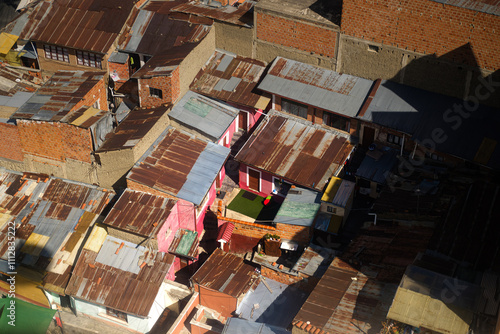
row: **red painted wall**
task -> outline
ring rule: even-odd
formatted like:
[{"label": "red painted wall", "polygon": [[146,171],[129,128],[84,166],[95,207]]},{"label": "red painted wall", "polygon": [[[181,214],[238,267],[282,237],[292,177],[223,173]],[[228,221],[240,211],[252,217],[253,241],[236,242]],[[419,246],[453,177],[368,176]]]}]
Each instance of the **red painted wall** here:
[{"label": "red painted wall", "polygon": [[158,233],[157,237],[158,243],[158,247],[159,251],[164,252],[168,252],[168,249],[174,237],[176,232],[179,228],[183,228],[193,230],[195,227],[195,219],[194,215],[195,213],[193,204],[183,200],[179,200],[175,205],[172,210],[166,221],[163,225]]},{"label": "red painted wall", "polygon": [[0,137],[2,138],[0,141],[0,157],[19,161],[23,161],[23,156],[20,138],[18,128],[15,124],[0,123]]},{"label": "red painted wall", "polygon": [[[500,57],[498,57],[498,33],[500,29],[500,17],[455,6],[447,5],[433,1],[425,0],[402,1],[396,0],[377,1],[371,0],[344,0],[343,4],[341,29],[344,34],[425,54],[435,54],[439,57],[444,56],[455,62],[476,66],[486,69],[494,70],[500,68]],[[471,49],[464,52],[451,52],[467,44],[470,43]]]},{"label": "red painted wall", "polygon": [[[239,177],[239,184],[240,188],[257,194],[260,196],[266,197],[272,193],[273,188],[272,179],[272,175],[259,169],[261,173],[260,184],[260,192],[257,192],[249,188],[248,187],[248,177],[247,170],[248,170],[246,165],[240,162]],[[258,170],[258,169],[251,167],[250,168]]]}]

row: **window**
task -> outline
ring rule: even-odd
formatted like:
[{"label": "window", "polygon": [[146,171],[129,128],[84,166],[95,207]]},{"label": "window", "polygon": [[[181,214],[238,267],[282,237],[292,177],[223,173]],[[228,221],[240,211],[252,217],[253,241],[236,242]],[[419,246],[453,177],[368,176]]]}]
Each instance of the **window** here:
[{"label": "window", "polygon": [[156,97],[161,99],[162,97],[162,90],[150,87],[149,89],[150,93],[151,98],[152,97]]},{"label": "window", "polygon": [[101,69],[101,56],[93,53],[78,51],[76,51],[77,60],[77,64],[80,65],[98,68]]},{"label": "window", "polygon": [[307,119],[307,113],[308,107],[305,105],[285,99],[282,98],[281,103],[281,107],[282,111]]},{"label": "window", "polygon": [[123,321],[127,322],[127,314],[123,312],[106,307],[106,315],[110,316],[111,317],[116,318]]},{"label": "window", "polygon": [[331,206],[327,206],[327,212],[331,213],[336,214],[336,210],[337,211],[335,207]]},{"label": "window", "polygon": [[68,51],[66,48],[58,47],[59,46],[44,45],[45,54],[45,58],[50,59],[61,61],[63,61],[69,63],[69,56]]},{"label": "window", "polygon": [[402,141],[402,138],[398,136],[392,134],[388,134],[387,137],[387,142],[392,143],[398,145],[400,145]]},{"label": "window", "polygon": [[347,118],[328,112],[324,111],[323,114],[323,124],[344,131],[348,132],[349,130],[349,121]]}]

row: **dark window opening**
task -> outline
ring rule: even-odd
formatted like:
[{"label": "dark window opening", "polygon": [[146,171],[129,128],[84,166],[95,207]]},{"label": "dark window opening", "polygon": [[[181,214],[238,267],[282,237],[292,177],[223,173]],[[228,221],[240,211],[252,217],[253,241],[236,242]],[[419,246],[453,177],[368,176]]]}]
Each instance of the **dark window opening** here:
[{"label": "dark window opening", "polygon": [[281,103],[281,107],[282,111],[307,119],[307,113],[308,107],[305,105],[285,99],[282,98]]},{"label": "dark window opening", "polygon": [[151,98],[152,97],[156,97],[161,99],[162,97],[162,90],[155,88],[150,87],[149,89],[150,93]]},{"label": "dark window opening", "polygon": [[45,58],[55,60],[61,61],[69,63],[69,54],[67,49],[61,47],[48,45],[44,45],[45,57]]},{"label": "dark window opening", "polygon": [[323,114],[323,124],[344,131],[348,132],[349,130],[349,119],[335,114],[324,111]]},{"label": "dark window opening", "polygon": [[101,69],[102,67],[101,60],[101,56],[96,54],[90,53],[88,52],[76,51],[77,63],[79,65],[87,66]]},{"label": "dark window opening", "polygon": [[118,319],[123,321],[127,322],[127,314],[123,312],[106,307],[106,313],[107,315]]},{"label": "dark window opening", "polygon": [[402,138],[398,136],[392,134],[388,134],[387,137],[387,142],[392,143],[397,145],[401,145],[402,141]]}]

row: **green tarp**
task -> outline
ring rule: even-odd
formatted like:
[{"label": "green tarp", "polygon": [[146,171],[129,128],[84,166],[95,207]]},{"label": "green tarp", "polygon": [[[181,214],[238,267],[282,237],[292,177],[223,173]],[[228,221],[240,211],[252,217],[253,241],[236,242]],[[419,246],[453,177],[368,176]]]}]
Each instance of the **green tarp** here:
[{"label": "green tarp", "polygon": [[[19,334],[24,334],[28,333],[33,334],[45,334],[56,311],[54,310],[34,305],[16,298],[0,298],[0,333]],[[12,326],[13,323],[16,326]]]}]

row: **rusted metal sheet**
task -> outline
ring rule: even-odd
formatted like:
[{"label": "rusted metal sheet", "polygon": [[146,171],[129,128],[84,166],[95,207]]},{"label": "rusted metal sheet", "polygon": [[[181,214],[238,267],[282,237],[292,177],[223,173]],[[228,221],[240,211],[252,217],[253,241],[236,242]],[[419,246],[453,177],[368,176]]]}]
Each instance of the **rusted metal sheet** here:
[{"label": "rusted metal sheet", "polygon": [[155,189],[188,201],[196,205],[200,205],[230,153],[228,148],[198,138],[185,132],[169,127],[163,133],[158,142],[147,155],[143,156],[127,176],[129,180],[138,182]]},{"label": "rusted metal sheet", "polygon": [[464,0],[433,0],[433,1],[449,5],[454,6],[460,7],[472,10],[500,16],[500,0],[482,0],[478,1]]},{"label": "rusted metal sheet", "polygon": [[238,6],[226,6],[215,8],[204,4],[200,2],[190,2],[178,5],[170,10],[173,12],[180,12],[200,16],[207,17],[215,20],[229,23],[241,26],[249,27],[253,26],[253,7],[256,2],[247,0],[242,3],[238,3]]},{"label": "rusted metal sheet", "polygon": [[159,231],[161,227],[168,217],[176,201],[163,197],[157,196],[142,192],[126,189],[109,213],[103,223],[131,233],[147,237],[157,237],[153,234]]},{"label": "rusted metal sheet", "polygon": [[230,296],[237,298],[244,295],[258,279],[255,268],[243,262],[243,259],[232,254],[226,253],[220,249],[216,249],[205,263],[198,270],[192,277],[191,280],[194,284],[213,290],[218,291]]},{"label": "rusted metal sheet", "polygon": [[95,0],[63,0],[54,2],[41,2],[32,9],[28,10],[26,14],[28,19],[25,25],[21,31],[21,38],[84,50],[94,51],[102,54],[107,53],[113,43],[116,39],[125,24],[134,5],[134,0],[113,0],[109,1]]},{"label": "rusted metal sheet", "polygon": [[[260,100],[264,98],[269,102],[270,98],[269,94],[260,91],[256,89],[257,84],[264,71],[267,64],[263,62],[249,58],[226,54],[222,52],[216,51],[209,61],[199,72],[190,87],[192,91],[221,100],[255,108]],[[232,77],[234,82],[239,82],[234,86],[230,85]]]},{"label": "rusted metal sheet", "polygon": [[[52,76],[50,80],[40,87],[38,91],[25,102],[11,117],[17,119],[27,119],[49,121],[57,121],[70,124],[83,115],[87,109],[74,109],[75,105],[81,101],[104,77],[105,72],[81,71],[59,71]],[[89,127],[108,114],[102,111],[87,119],[84,123],[78,125],[81,127]]]},{"label": "rusted metal sheet", "polygon": [[115,309],[127,313],[145,317],[148,315],[155,298],[162,283],[174,259],[173,255],[166,253],[160,253],[154,252],[152,260],[152,265],[143,265],[137,274],[97,262],[96,261],[97,253],[84,248],[81,253],[65,292],[67,294],[76,298]]},{"label": "rusted metal sheet", "polygon": [[322,191],[327,180],[339,170],[352,151],[353,146],[349,141],[349,135],[339,131],[316,125],[301,119],[272,110],[252,135],[237,155],[235,159],[243,163],[260,169],[272,174],[277,175],[300,185]]},{"label": "rusted metal sheet", "polygon": [[160,106],[155,108],[134,108],[128,115],[108,137],[97,152],[109,151],[132,148],[139,142],[168,110],[167,107]]}]

